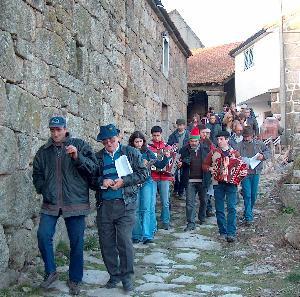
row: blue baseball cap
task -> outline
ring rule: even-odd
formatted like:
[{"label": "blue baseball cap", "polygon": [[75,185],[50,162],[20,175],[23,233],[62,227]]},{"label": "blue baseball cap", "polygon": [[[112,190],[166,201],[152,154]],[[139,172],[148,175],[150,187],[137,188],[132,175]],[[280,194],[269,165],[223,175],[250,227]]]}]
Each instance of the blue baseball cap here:
[{"label": "blue baseball cap", "polygon": [[49,128],[53,128],[57,127],[58,128],[66,128],[66,119],[64,117],[60,116],[54,116],[50,118],[49,124]]},{"label": "blue baseball cap", "polygon": [[113,124],[111,124],[104,126],[100,126],[100,131],[98,135],[97,136],[97,140],[98,142],[103,140],[111,138],[115,136],[118,136],[120,132],[120,130],[116,128]]}]

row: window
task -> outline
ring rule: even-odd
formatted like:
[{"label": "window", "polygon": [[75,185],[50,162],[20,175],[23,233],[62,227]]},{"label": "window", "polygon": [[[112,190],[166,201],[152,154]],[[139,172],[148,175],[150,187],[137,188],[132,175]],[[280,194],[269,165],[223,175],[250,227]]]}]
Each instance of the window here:
[{"label": "window", "polygon": [[254,66],[254,62],[253,47],[251,47],[244,51],[244,71]]},{"label": "window", "polygon": [[166,104],[162,103],[162,115],[161,113],[162,121],[164,122],[168,121],[168,106]]},{"label": "window", "polygon": [[162,70],[163,74],[167,77],[168,77],[169,71],[169,55],[170,51],[169,46],[169,37],[167,33],[165,31],[163,34],[163,53]]}]

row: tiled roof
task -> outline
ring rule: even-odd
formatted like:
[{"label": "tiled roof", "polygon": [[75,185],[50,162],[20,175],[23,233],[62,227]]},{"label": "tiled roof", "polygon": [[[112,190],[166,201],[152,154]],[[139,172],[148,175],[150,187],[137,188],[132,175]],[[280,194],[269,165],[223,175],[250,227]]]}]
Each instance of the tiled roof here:
[{"label": "tiled roof", "polygon": [[228,55],[230,51],[238,46],[239,46],[240,42],[234,43],[212,47],[196,49],[192,50],[193,56],[189,57],[188,62],[188,83],[191,84],[213,84],[211,83],[221,84],[229,78],[233,74],[235,70],[234,63],[234,58]]}]

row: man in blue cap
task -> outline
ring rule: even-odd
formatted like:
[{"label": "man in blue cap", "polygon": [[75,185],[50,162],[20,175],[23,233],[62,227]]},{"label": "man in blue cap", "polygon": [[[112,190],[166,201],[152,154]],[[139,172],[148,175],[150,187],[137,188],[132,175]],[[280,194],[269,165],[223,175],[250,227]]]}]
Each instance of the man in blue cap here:
[{"label": "man in blue cap", "polygon": [[[93,184],[96,191],[97,209],[97,223],[101,253],[108,272],[110,274],[110,278],[105,287],[114,289],[121,280],[124,290],[128,292],[133,290],[132,275],[134,273],[133,266],[133,257],[132,232],[135,221],[136,202],[138,189],[138,185],[143,183],[147,179],[148,172],[145,166],[139,151],[132,147],[120,144],[119,131],[114,125],[110,124],[105,126],[100,126],[100,132],[97,137],[97,141],[101,142],[105,147],[96,154],[99,165],[99,169],[98,174],[94,177]],[[122,156],[126,156],[133,172],[121,176],[116,167],[115,162]]]},{"label": "man in blue cap", "polygon": [[88,181],[96,174],[97,168],[97,160],[91,148],[85,141],[75,138],[71,138],[66,126],[66,119],[61,116],[54,116],[50,119],[49,126],[51,136],[46,144],[40,147],[33,161],[33,182],[38,194],[42,194],[43,198],[40,221],[37,234],[38,240],[38,245],[45,267],[45,277],[40,287],[47,289],[58,277],[56,270],[53,247],[53,238],[57,221],[59,216],[63,215],[67,229],[70,242],[70,258],[68,286],[72,295],[78,295],[80,292],[80,285],[83,275],[83,248],[84,242],[85,216],[90,212],[89,195],[89,185]]}]

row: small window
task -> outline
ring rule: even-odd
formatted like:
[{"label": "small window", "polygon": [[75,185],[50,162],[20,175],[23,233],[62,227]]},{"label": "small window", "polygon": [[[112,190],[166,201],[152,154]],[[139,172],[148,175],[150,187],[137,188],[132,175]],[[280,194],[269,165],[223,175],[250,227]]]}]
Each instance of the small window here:
[{"label": "small window", "polygon": [[162,121],[164,122],[168,121],[168,106],[166,104],[162,103]]},{"label": "small window", "polygon": [[168,77],[169,71],[169,55],[170,51],[169,46],[169,38],[167,34],[168,33],[163,33],[163,55],[162,70],[163,74],[167,77]]},{"label": "small window", "polygon": [[254,66],[254,62],[253,47],[251,47],[244,51],[244,71]]}]

